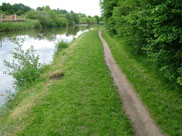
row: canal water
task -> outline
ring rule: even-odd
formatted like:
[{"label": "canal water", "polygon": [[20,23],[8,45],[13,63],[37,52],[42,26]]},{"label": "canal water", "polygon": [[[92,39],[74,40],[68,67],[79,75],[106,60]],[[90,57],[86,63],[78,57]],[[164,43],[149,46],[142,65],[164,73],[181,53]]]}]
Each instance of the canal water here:
[{"label": "canal water", "polygon": [[90,28],[89,26],[85,27],[60,28],[48,29],[34,30],[20,31],[12,32],[0,33],[0,108],[5,103],[7,98],[9,94],[15,93],[14,85],[13,84],[13,80],[12,76],[7,74],[7,72],[8,68],[4,65],[4,60],[11,62],[13,60],[12,55],[12,53],[17,46],[16,42],[22,42],[23,48],[25,50],[33,46],[36,51],[36,54],[39,55],[41,65],[42,64],[50,64],[53,59],[54,52],[55,50],[55,46],[59,41],[70,42],[75,38],[76,38],[81,34],[89,30]]}]

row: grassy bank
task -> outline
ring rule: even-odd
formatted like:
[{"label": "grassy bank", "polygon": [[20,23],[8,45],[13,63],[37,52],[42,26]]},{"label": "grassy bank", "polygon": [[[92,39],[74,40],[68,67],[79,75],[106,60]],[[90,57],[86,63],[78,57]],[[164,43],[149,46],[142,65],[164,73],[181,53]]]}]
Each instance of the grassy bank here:
[{"label": "grassy bank", "polygon": [[171,136],[181,136],[182,134],[182,92],[180,92],[177,88],[176,90],[175,84],[165,81],[163,77],[160,73],[156,71],[155,66],[152,64],[148,64],[145,58],[138,58],[131,53],[129,51],[124,41],[108,34],[107,31],[103,31],[103,36],[108,43],[109,45],[113,55],[116,61],[120,67],[126,75],[128,79],[132,84],[135,89],[139,95],[141,99],[148,108],[153,118],[158,125],[159,125],[163,132],[164,132]]},{"label": "grassy bank", "polygon": [[[54,59],[53,64],[44,69],[41,77],[38,82],[28,89],[19,91],[16,98],[0,116],[0,135],[16,135],[37,136],[35,135],[58,136],[62,135],[69,136],[87,136],[91,135],[98,136],[128,136],[133,135],[133,129],[130,124],[130,122],[125,115],[122,106],[116,87],[114,85],[108,69],[103,58],[103,50],[101,42],[98,37],[97,31],[95,29],[84,34],[70,44],[68,48],[56,54]],[[53,75],[59,75],[59,73],[65,73],[61,80],[56,80]]]},{"label": "grassy bank", "polygon": [[21,30],[35,28],[40,28],[41,26],[39,21],[37,20],[33,20],[29,19],[23,22],[1,22],[0,25],[0,32],[3,31],[10,31]]}]

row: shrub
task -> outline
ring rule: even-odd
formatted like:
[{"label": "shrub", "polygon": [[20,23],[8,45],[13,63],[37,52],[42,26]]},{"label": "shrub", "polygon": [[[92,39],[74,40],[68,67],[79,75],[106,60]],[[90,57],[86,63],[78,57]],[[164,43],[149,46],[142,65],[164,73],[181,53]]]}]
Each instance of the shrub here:
[{"label": "shrub", "polygon": [[59,52],[68,47],[68,43],[67,43],[63,41],[62,41],[58,43],[56,47],[56,52]]},{"label": "shrub", "polygon": [[30,49],[29,49],[25,51],[22,49],[22,45],[18,44],[18,46],[19,47],[15,48],[15,51],[11,53],[13,53],[13,62],[9,62],[5,60],[4,62],[6,66],[10,68],[12,70],[8,73],[13,76],[16,81],[15,80],[15,85],[16,83],[17,87],[21,87],[25,86],[30,85],[38,78],[39,78],[40,74],[40,66],[41,66],[39,62],[39,56],[35,56],[35,51],[32,46]]}]

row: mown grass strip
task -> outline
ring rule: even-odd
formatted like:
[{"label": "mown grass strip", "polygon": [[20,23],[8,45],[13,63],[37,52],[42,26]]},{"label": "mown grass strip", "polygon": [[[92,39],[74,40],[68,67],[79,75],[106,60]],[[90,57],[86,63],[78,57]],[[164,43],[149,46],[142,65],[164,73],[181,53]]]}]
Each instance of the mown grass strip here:
[{"label": "mown grass strip", "polygon": [[153,64],[149,64],[145,63],[147,61],[141,61],[141,59],[138,59],[132,54],[127,50],[127,46],[124,41],[123,39],[119,39],[114,36],[109,35],[106,30],[103,32],[103,36],[109,45],[113,55],[116,61],[122,70],[126,75],[128,79],[132,84],[135,89],[139,95],[141,99],[147,107],[153,118],[160,127],[162,130],[164,132],[171,136],[181,136],[182,134],[182,93],[177,90],[173,88],[172,84],[164,81],[160,75],[161,74],[157,74],[155,69],[153,69]]},{"label": "mown grass strip", "polygon": [[[12,134],[22,136],[20,135],[33,136],[41,135],[52,136],[90,136],[129,136],[133,135],[133,128],[132,128],[129,120],[124,113],[120,99],[116,88],[110,75],[110,73],[105,63],[103,55],[103,48],[101,42],[98,37],[98,33],[96,29],[85,34],[77,41],[72,43],[76,45],[68,49],[68,52],[64,51],[60,54],[56,55],[52,66],[44,72],[45,80],[41,81],[30,90],[27,99],[22,98],[22,101],[26,101],[30,96],[34,100],[33,105],[29,105],[30,110],[23,115],[11,117],[14,110],[21,107],[26,107],[27,103],[18,104],[18,106],[14,106],[13,110],[3,118],[0,118],[0,133],[9,135]],[[49,80],[47,73],[55,73],[60,70],[64,73],[64,77],[60,80]],[[20,91],[19,96],[23,96]],[[63,58],[65,62],[61,62]]]}]

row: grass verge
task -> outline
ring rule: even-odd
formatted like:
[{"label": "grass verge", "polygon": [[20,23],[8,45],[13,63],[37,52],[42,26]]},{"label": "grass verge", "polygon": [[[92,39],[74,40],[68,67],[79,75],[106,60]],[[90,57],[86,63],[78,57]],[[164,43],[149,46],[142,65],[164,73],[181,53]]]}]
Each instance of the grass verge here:
[{"label": "grass verge", "polygon": [[123,39],[119,39],[114,36],[108,34],[106,30],[104,30],[103,35],[103,36],[109,45],[113,55],[117,63],[126,75],[128,79],[132,84],[141,99],[148,109],[151,114],[152,117],[162,130],[164,132],[171,136],[181,136],[182,134],[182,94],[179,90],[175,88],[174,84],[168,82],[162,77],[160,73],[156,71],[155,66],[152,64],[147,63],[145,58],[138,58],[135,56],[130,52],[129,51],[127,46]]},{"label": "grass verge", "polygon": [[[36,136],[38,135],[51,136],[104,136],[129,136],[133,135],[133,129],[127,117],[125,116],[119,96],[103,57],[103,50],[101,42],[98,37],[97,30],[95,29],[84,34],[77,39],[67,48],[56,54],[55,53],[53,64],[45,68],[40,80],[30,88],[26,90],[19,91],[16,98],[11,105],[0,117],[0,135]],[[64,73],[61,80],[51,79],[49,77],[58,73]]]}]

